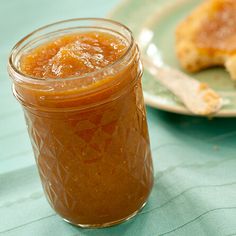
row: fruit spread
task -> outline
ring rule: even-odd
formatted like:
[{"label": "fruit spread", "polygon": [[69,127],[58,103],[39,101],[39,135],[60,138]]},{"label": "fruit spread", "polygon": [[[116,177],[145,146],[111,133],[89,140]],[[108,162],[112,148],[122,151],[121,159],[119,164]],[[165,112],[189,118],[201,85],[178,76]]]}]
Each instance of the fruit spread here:
[{"label": "fruit spread", "polygon": [[101,227],[118,223],[135,214],[145,203],[151,190],[153,182],[152,164],[146,118],[141,85],[142,68],[140,67],[139,54],[135,44],[130,46],[127,39],[113,32],[98,31],[92,31],[66,34],[52,39],[22,53],[18,65],[18,70],[27,79],[19,81],[13,79],[15,96],[20,100],[24,107],[25,116],[44,191],[50,204],[58,214],[71,223],[85,227]]}]

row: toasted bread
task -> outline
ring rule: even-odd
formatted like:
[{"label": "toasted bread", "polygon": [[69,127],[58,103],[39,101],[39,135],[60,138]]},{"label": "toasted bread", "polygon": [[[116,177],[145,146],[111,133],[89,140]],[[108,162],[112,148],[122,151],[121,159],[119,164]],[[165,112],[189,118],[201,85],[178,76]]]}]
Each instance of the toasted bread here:
[{"label": "toasted bread", "polygon": [[206,0],[200,5],[176,27],[176,53],[182,67],[189,72],[196,72],[205,68],[213,66],[225,66],[229,72],[232,79],[236,81],[236,0]]}]

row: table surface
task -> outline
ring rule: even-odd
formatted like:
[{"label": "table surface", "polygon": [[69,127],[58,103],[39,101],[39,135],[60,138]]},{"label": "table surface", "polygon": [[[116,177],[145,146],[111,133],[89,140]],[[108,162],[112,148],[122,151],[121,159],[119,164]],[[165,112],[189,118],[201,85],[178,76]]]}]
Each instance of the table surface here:
[{"label": "table surface", "polygon": [[217,119],[209,120],[205,118],[190,117],[163,112],[147,107],[148,122],[150,134],[155,172],[155,184],[148,203],[144,209],[133,219],[123,224],[113,227],[99,230],[81,229],[66,223],[51,209],[44,196],[36,168],[21,108],[14,98],[11,92],[11,83],[6,72],[7,57],[12,46],[22,37],[31,31],[43,25],[59,20],[77,17],[104,17],[117,4],[119,0],[63,0],[51,1],[43,0],[39,1],[33,0],[0,0],[0,27],[1,31],[0,42],[0,176],[0,236],[26,236],[30,235],[39,236],[55,235],[60,236],[98,236],[123,235],[127,236],[176,235],[215,235],[236,235],[236,119]]}]

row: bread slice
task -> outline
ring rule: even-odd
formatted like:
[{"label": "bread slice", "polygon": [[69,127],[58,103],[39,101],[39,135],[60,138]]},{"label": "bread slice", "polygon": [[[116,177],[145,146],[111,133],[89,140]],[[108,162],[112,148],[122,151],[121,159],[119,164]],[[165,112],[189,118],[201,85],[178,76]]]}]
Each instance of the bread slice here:
[{"label": "bread slice", "polygon": [[200,5],[176,27],[176,53],[182,67],[189,72],[196,72],[205,68],[213,66],[225,66],[229,72],[232,79],[236,81],[236,0],[206,0]]}]

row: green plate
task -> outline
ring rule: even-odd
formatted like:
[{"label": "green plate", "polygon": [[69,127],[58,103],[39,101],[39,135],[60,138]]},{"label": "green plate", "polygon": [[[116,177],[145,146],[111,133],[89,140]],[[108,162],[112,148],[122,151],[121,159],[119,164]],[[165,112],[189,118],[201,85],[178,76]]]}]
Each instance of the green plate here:
[{"label": "green plate", "polygon": [[[176,57],[174,48],[175,36],[175,29],[178,23],[190,13],[192,9],[193,9],[203,1],[201,0],[174,0],[170,1],[160,0],[127,0],[120,3],[109,15],[109,17],[125,24],[133,31],[137,41],[144,42],[140,40],[145,33],[147,41],[143,47],[142,54],[149,56],[149,51],[155,52],[156,60],[175,68],[181,70]],[[223,117],[236,117],[236,90],[235,85],[224,68],[211,68],[192,75],[191,76],[198,80],[206,83],[221,95],[226,103],[220,111],[214,116]],[[189,115],[194,115],[186,109],[179,99],[154,79],[150,73],[145,68],[143,79],[143,83],[144,95],[146,104],[160,109],[172,112]]]}]

